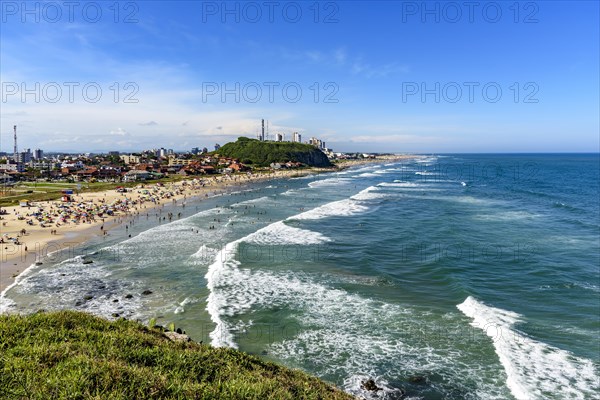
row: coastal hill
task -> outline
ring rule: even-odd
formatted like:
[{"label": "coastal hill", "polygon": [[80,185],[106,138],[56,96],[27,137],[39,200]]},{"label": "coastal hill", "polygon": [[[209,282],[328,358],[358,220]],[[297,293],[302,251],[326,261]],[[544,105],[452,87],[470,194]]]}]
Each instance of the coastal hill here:
[{"label": "coastal hill", "polygon": [[349,395],[318,379],[298,370],[292,370],[233,349],[212,347],[189,341],[172,341],[157,327],[149,328],[136,322],[120,319],[113,322],[81,312],[63,311],[49,313],[43,312],[27,315],[0,315],[0,346],[2,353],[0,360],[0,393],[2,398],[57,399],[93,398],[98,399],[251,399],[353,399]]},{"label": "coastal hill", "polygon": [[228,143],[222,146],[219,150],[214,152],[226,157],[236,158],[245,164],[251,164],[257,166],[269,166],[271,163],[298,162],[314,167],[330,167],[331,163],[325,154],[319,149],[312,145],[292,142],[283,142],[261,141],[244,137],[239,137],[237,141]]}]

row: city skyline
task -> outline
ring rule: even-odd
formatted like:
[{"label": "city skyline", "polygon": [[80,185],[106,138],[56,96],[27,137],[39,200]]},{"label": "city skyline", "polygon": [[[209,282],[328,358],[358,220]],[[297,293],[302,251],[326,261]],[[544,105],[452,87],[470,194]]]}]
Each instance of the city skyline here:
[{"label": "city skyline", "polygon": [[19,125],[19,147],[70,152],[134,151],[155,146],[183,150],[233,141],[239,136],[256,137],[261,117],[270,120],[270,134],[299,132],[304,138],[319,136],[338,151],[436,153],[479,152],[595,152],[599,151],[598,94],[598,2],[507,3],[485,2],[472,9],[461,3],[385,2],[386,11],[369,3],[328,2],[316,3],[283,2],[271,10],[262,3],[182,2],[163,4],[154,2],[82,3],[72,9],[62,2],[33,3],[3,2],[2,11],[1,60],[2,102],[0,132],[2,152],[12,152],[12,125]]}]

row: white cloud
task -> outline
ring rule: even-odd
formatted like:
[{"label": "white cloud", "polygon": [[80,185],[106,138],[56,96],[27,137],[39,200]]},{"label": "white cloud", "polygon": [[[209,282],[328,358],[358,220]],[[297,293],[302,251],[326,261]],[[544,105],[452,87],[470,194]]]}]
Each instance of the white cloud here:
[{"label": "white cloud", "polygon": [[127,131],[125,131],[122,127],[121,129],[120,127],[115,130],[111,130],[109,134],[115,136],[124,136],[128,135]]}]

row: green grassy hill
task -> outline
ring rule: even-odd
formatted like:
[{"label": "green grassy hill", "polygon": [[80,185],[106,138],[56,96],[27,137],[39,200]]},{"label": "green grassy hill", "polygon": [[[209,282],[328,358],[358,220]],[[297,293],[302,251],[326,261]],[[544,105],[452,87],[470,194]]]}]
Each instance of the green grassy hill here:
[{"label": "green grassy hill", "polygon": [[232,349],[216,348],[191,342],[172,342],[156,329],[150,329],[137,323],[123,319],[112,322],[80,312],[64,311],[51,313],[38,313],[26,316],[16,315],[0,315],[0,399],[231,399],[351,399],[352,397],[316,378],[296,370],[291,370]]},{"label": "green grassy hill", "polygon": [[326,156],[322,151],[311,145],[301,143],[261,141],[244,137],[239,137],[237,141],[228,143],[215,152],[222,156],[236,158],[240,160],[244,163],[259,166],[267,166],[271,163],[280,163],[289,161],[300,162],[307,165],[317,167],[329,167],[331,164]]}]

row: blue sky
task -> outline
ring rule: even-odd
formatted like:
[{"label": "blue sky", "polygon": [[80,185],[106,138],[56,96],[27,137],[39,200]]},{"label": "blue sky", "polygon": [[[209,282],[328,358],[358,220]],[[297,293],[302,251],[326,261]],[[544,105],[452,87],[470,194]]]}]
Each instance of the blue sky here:
[{"label": "blue sky", "polygon": [[1,7],[0,58],[2,93],[0,116],[1,151],[12,152],[12,125],[19,125],[19,148],[41,148],[47,151],[128,151],[162,147],[184,150],[227,142],[241,135],[255,137],[262,117],[269,121],[270,134],[300,132],[305,139],[315,135],[338,151],[446,152],[599,152],[599,5],[598,1],[571,2],[479,2],[471,8],[463,2],[197,2],[78,2],[73,7],[63,2],[3,2]]}]

